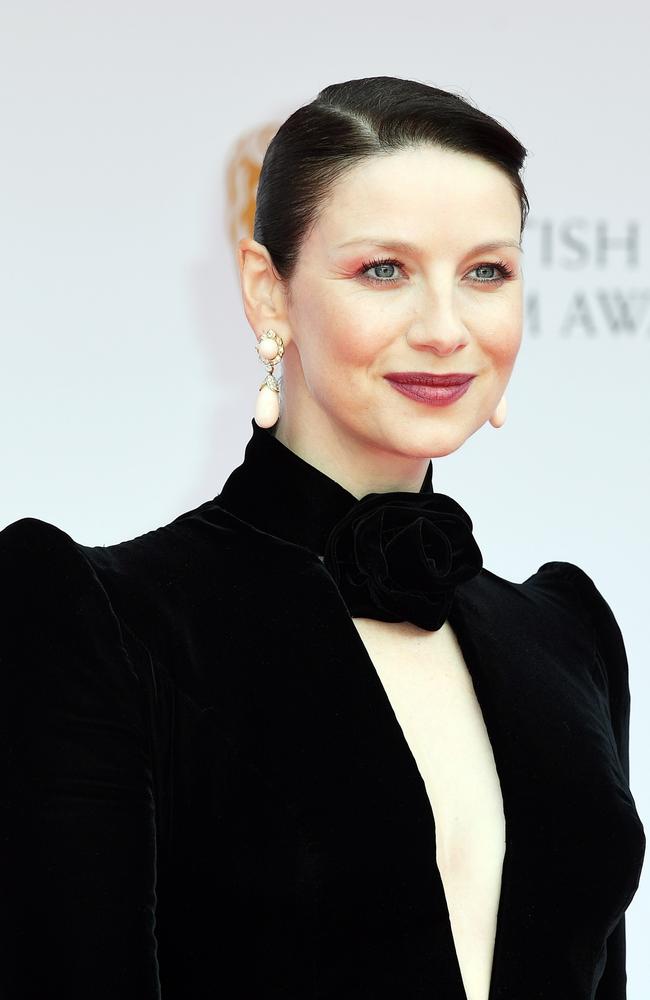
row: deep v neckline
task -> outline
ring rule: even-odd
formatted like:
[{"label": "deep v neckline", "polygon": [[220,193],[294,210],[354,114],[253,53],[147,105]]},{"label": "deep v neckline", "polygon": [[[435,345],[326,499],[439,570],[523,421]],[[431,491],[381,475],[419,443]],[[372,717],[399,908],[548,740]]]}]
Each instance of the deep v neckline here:
[{"label": "deep v neckline", "polygon": [[[422,949],[421,958],[453,979],[453,990],[460,998],[465,992],[441,876],[436,859],[435,819],[420,770],[369,653],[353,621],[343,593],[323,560],[332,531],[358,510],[359,501],[339,483],[282,444],[274,435],[252,423],[253,434],[247,445],[243,463],[230,474],[215,502],[258,530],[310,553],[326,579],[331,611],[340,623],[322,632],[324,641],[330,640],[335,651],[314,682],[321,685],[319,708],[328,703],[334,712],[333,723],[341,726],[341,753],[334,753],[324,780],[332,782],[330,803],[313,807],[327,809],[335,799],[354,809],[353,785],[368,808],[367,823],[380,816],[387,800],[413,812],[418,841],[422,846],[423,871],[442,898],[433,901],[429,914],[439,933],[447,938],[438,954]],[[470,601],[465,610],[461,596],[464,583],[455,584],[447,616],[470,674],[494,758],[499,782],[504,789],[503,774],[508,762],[495,743],[497,716],[490,712],[489,686],[482,687],[480,656],[471,634],[481,629],[480,610],[476,618]],[[506,836],[488,1000],[496,1000],[495,994],[510,868],[509,807],[502,791]],[[419,502],[433,495],[431,459],[418,492],[408,498],[408,510],[419,513]],[[395,839],[392,847],[400,850],[399,818],[384,816]],[[355,678],[331,669],[332,663],[349,665],[350,653],[355,661]],[[358,755],[347,778],[343,746]],[[330,820],[340,837],[346,838],[345,819],[332,816]],[[433,831],[430,843],[421,837],[424,829]],[[375,544],[387,544],[387,538],[372,536]],[[390,785],[389,799],[382,800],[382,790]],[[454,552],[456,535],[446,539]],[[426,906],[424,897],[419,895],[417,905]],[[375,566],[372,548],[367,556]],[[337,774],[341,782],[337,787],[333,774]],[[369,717],[367,699],[373,703]],[[489,623],[485,622],[485,633],[489,636]],[[474,578],[479,568],[472,563]],[[471,614],[471,627],[464,622]],[[325,614],[326,600],[319,612]],[[408,837],[402,846],[408,850]],[[348,704],[341,700],[347,694]]]},{"label": "deep v neckline", "polygon": [[[503,948],[506,903],[510,885],[511,852],[509,848],[511,829],[509,804],[504,788],[503,774],[504,762],[498,751],[498,742],[495,737],[496,729],[492,724],[492,714],[478,664],[480,661],[476,644],[467,625],[465,616],[471,612],[469,608],[463,609],[461,591],[457,590],[447,621],[456,639],[473,685],[476,697],[491,747],[501,791],[505,824],[505,844],[495,930],[494,945],[487,1000],[496,1000],[497,995],[500,954]],[[428,865],[437,886],[445,899],[446,916],[445,931],[453,953],[457,980],[455,987],[461,996],[466,996],[464,984],[445,893],[444,883],[436,858],[437,837],[436,820],[422,774],[380,676],[352,617],[345,609],[352,642],[356,643],[360,658],[364,663],[378,703],[382,705],[386,724],[409,762],[413,777],[417,776],[416,787],[420,788],[421,799],[416,805],[416,811],[428,812],[433,835],[429,850]]]}]

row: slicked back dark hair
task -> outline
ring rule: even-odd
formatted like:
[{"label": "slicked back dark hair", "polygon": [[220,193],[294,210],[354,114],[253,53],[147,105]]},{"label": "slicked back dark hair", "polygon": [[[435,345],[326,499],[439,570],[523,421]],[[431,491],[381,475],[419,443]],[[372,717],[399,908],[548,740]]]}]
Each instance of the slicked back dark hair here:
[{"label": "slicked back dark hair", "polygon": [[379,75],[330,85],[320,91],[314,100],[293,112],[275,133],[265,153],[257,188],[253,238],[266,247],[279,276],[288,286],[295,269],[303,242],[307,239],[336,182],[365,158],[392,153],[415,146],[430,145],[479,156],[501,168],[510,179],[521,203],[521,237],[530,206],[520,175],[527,151],[506,128],[459,95],[412,80]]}]

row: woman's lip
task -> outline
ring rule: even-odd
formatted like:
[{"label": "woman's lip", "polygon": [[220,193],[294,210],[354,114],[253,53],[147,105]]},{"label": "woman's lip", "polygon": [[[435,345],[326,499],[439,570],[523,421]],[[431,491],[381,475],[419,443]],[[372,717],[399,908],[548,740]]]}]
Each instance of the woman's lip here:
[{"label": "woman's lip", "polygon": [[387,380],[403,384],[414,385],[443,386],[457,386],[465,383],[474,378],[474,373],[450,373],[438,375],[422,372],[393,372],[384,376]]},{"label": "woman's lip", "polygon": [[391,379],[387,379],[397,391],[419,402],[434,406],[444,406],[454,402],[467,392],[472,382],[472,378],[456,385],[439,385],[434,386],[426,384],[402,383]]}]

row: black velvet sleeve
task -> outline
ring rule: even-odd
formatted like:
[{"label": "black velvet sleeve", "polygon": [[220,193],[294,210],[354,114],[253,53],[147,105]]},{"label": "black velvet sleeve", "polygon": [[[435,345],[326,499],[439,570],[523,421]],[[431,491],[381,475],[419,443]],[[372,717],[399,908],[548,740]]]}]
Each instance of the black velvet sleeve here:
[{"label": "black velvet sleeve", "polygon": [[160,997],[155,934],[155,868],[156,834],[150,755],[140,699],[140,682],[121,629],[104,589],[76,543],[63,531],[37,519],[23,518],[0,531],[0,827],[0,996],[5,1000],[78,1000],[153,1000]]},{"label": "black velvet sleeve", "polygon": [[[595,639],[595,652],[608,683],[609,699],[612,728],[624,775],[629,785],[630,777],[629,740],[631,699],[630,695],[628,661],[622,633],[610,606],[587,573],[579,567],[570,563],[564,563],[565,570],[570,576],[576,587],[583,606],[590,619]],[[625,1000],[627,992],[625,915],[622,915],[607,937],[604,969],[596,990],[595,1000]]]}]

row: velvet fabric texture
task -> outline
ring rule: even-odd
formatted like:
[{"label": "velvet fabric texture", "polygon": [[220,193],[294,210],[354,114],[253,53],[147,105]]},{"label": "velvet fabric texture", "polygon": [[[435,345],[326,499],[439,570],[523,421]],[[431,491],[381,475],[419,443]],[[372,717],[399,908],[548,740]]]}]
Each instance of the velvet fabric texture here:
[{"label": "velvet fabric texture", "polygon": [[351,616],[394,622],[408,621],[426,630],[438,630],[447,618],[457,584],[474,576],[482,568],[482,554],[472,534],[472,520],[456,501],[446,495],[432,493],[431,463],[419,493],[393,492],[382,494],[372,493],[353,503],[347,514],[334,525],[327,540],[323,561],[338,587]]},{"label": "velvet fabric texture", "polygon": [[[218,496],[143,535],[108,546],[85,546],[51,523],[26,516],[0,531],[1,606],[0,791],[0,996],[5,1000],[180,1000],[274,998],[297,1000],[465,1000],[435,848],[435,822],[421,775],[337,583],[322,560],[332,531],[358,503],[347,491],[254,424],[243,462],[231,473]],[[629,785],[629,689],[625,645],[611,607],[586,572],[572,563],[551,560],[519,584],[483,568],[454,585],[447,616],[467,663],[491,742],[505,806],[506,848],[489,1000],[625,1000],[625,912],[638,888],[646,837]]]}]

